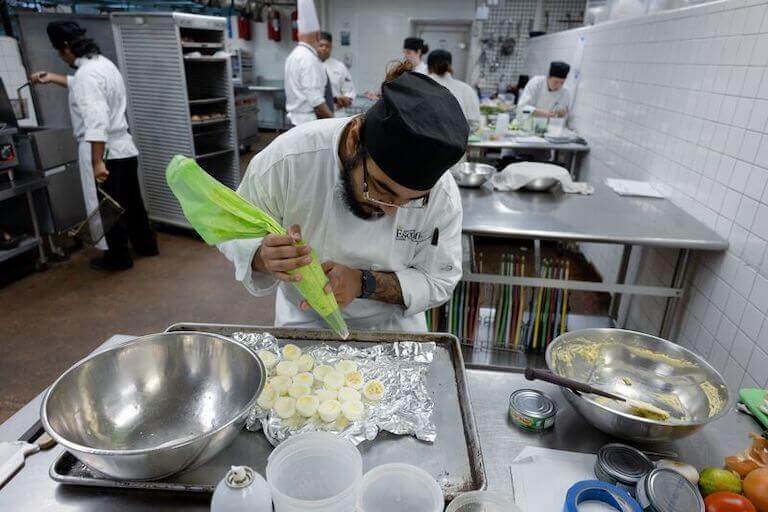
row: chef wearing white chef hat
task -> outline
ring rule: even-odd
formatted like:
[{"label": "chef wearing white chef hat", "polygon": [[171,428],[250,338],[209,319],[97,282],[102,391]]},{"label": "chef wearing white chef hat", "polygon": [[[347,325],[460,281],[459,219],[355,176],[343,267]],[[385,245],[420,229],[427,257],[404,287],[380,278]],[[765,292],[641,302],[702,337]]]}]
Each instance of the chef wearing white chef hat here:
[{"label": "chef wearing white chef hat", "polygon": [[287,59],[285,65],[285,78],[286,108],[288,116],[293,125],[297,126],[313,120],[333,117],[333,99],[326,72],[318,55],[317,49],[320,43],[320,27],[313,0],[298,0],[298,22],[299,42]]}]

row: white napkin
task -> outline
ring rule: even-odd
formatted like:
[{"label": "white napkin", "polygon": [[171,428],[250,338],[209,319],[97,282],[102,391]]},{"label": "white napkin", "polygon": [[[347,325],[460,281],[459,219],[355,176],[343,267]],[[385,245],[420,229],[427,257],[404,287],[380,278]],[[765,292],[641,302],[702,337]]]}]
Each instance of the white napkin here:
[{"label": "white napkin", "polygon": [[570,175],[567,170],[559,166],[553,164],[537,162],[521,162],[511,164],[507,166],[499,173],[494,174],[491,178],[491,182],[496,190],[505,191],[512,191],[520,189],[535,179],[545,177],[553,178],[559,181],[564,192],[569,193],[576,193],[586,195],[592,195],[595,189],[589,184],[582,182],[573,182]]}]

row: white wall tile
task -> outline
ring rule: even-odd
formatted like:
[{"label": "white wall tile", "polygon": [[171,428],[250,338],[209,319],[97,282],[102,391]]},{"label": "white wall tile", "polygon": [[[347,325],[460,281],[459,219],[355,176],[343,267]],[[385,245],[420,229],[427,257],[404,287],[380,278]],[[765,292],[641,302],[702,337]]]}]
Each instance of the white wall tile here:
[{"label": "white wall tile", "polygon": [[754,269],[748,265],[740,262],[736,277],[736,278],[733,284],[735,290],[743,297],[749,297],[756,278],[756,273]]},{"label": "white wall tile", "polygon": [[746,131],[743,138],[739,154],[739,159],[749,162],[754,162],[756,158],[760,144],[761,139],[761,135],[759,132],[751,131]]},{"label": "white wall tile", "polygon": [[738,192],[744,192],[747,183],[753,167],[749,163],[742,161],[737,161],[728,186]]},{"label": "white wall tile", "polygon": [[742,89],[740,95],[746,98],[753,98],[757,96],[764,71],[763,67],[756,66],[747,68]]},{"label": "white wall tile", "polygon": [[764,204],[760,204],[757,210],[755,219],[752,226],[752,231],[758,236],[764,239],[768,239],[768,207]]},{"label": "white wall tile", "polygon": [[738,331],[737,326],[726,317],[722,315],[716,334],[716,338],[721,345],[728,351],[730,352],[736,335]]},{"label": "white wall tile", "polygon": [[763,323],[760,334],[757,341],[757,346],[761,348],[764,352],[768,352],[768,320],[765,320]]},{"label": "white wall tile", "polygon": [[747,372],[753,377],[759,386],[764,388],[768,382],[768,355],[761,348],[755,348],[752,354],[749,365],[747,368]]},{"label": "white wall tile", "polygon": [[748,337],[754,341],[757,341],[763,321],[764,314],[750,304],[746,305],[740,326],[742,330]]},{"label": "white wall tile", "polygon": [[741,199],[740,205],[735,218],[735,222],[745,228],[751,228],[754,221],[758,206],[758,202],[744,195]]},{"label": "white wall tile", "polygon": [[761,311],[764,313],[768,313],[768,279],[757,274],[753,287],[749,296],[749,301]]},{"label": "white wall tile", "polygon": [[746,305],[746,300],[738,293],[731,293],[726,306],[725,313],[729,319],[738,325],[740,325]]},{"label": "white wall tile", "polygon": [[729,388],[735,390],[739,389],[745,373],[743,367],[732,357],[729,358],[724,371],[723,376]]},{"label": "white wall tile", "polygon": [[728,359],[729,355],[725,348],[720,345],[719,343],[715,342],[709,355],[708,360],[720,373],[724,372]]},{"label": "white wall tile", "polygon": [[742,97],[738,99],[737,105],[732,120],[732,125],[744,128],[748,128],[749,121],[754,105],[754,99]]},{"label": "white wall tile", "polygon": [[750,359],[754,344],[742,331],[738,330],[735,337],[730,353],[731,356],[738,362],[741,367],[746,369]]},{"label": "white wall tile", "polygon": [[[759,131],[763,131],[768,120],[768,100],[763,100],[759,99],[755,101],[754,105],[747,128],[751,130]],[[768,80],[767,80],[762,83],[768,83]]]},{"label": "white wall tile", "polygon": [[745,194],[757,200],[761,199],[765,189],[768,178],[768,171],[758,166],[752,166],[752,167],[746,187]]},{"label": "white wall tile", "polygon": [[745,247],[742,254],[742,257],[746,263],[754,267],[759,267],[763,259],[767,246],[766,241],[751,232],[747,239]]},{"label": "white wall tile", "polygon": [[746,19],[743,28],[743,33],[748,34],[754,34],[760,32],[760,28],[766,11],[766,4],[753,6],[747,9]]}]

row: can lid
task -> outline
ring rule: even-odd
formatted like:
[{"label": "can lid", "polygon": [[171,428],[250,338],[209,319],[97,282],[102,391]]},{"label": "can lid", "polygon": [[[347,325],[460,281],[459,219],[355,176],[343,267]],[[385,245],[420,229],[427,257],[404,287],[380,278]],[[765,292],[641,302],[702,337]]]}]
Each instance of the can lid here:
[{"label": "can lid", "polygon": [[681,474],[673,470],[665,468],[656,468],[649,473],[645,481],[645,490],[649,501],[657,512],[674,512],[681,511],[704,512],[704,502],[696,487]]},{"label": "can lid", "polygon": [[596,467],[611,479],[627,485],[633,486],[645,475],[654,468],[654,464],[640,451],[630,446],[618,443],[606,444],[598,450],[596,463]]},{"label": "can lid", "polygon": [[519,412],[534,418],[547,418],[553,416],[556,412],[556,407],[554,401],[542,392],[532,389],[518,389],[510,395],[510,406]]},{"label": "can lid", "polygon": [[243,488],[249,486],[254,480],[254,472],[249,466],[231,466],[231,468],[225,476],[225,481],[228,487],[235,488]]}]

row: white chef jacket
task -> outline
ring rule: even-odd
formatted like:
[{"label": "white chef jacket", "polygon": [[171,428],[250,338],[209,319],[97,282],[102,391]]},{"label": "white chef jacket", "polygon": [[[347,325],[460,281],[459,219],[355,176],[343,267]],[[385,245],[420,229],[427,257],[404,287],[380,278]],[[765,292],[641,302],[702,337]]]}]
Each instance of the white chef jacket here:
[{"label": "white chef jacket", "polygon": [[421,62],[415,67],[413,71],[427,75],[428,73],[428,68],[427,64],[423,61],[419,61]]},{"label": "white chef jacket", "polygon": [[534,76],[528,82],[518,102],[518,109],[530,105],[538,109],[549,110],[553,110],[556,108],[563,108],[570,109],[570,105],[571,99],[569,90],[564,87],[557,91],[550,91],[547,84],[547,77],[543,76]]},{"label": "white chef jacket", "polygon": [[325,88],[328,77],[314,47],[301,41],[289,55],[285,64],[285,78],[286,108],[288,117],[295,126],[317,119],[314,108],[325,103]]},{"label": "white chef jacket", "polygon": [[138,151],[128,130],[128,123],[126,117],[127,98],[125,85],[119,70],[110,60],[100,54],[89,58],[78,58],[75,62],[77,70],[73,76],[67,76],[67,82],[69,93],[69,105],[74,134],[79,142],[87,141],[104,142],[110,159],[128,158],[138,155]]},{"label": "white chef jacket", "polygon": [[354,100],[356,96],[356,91],[350,74],[348,69],[344,63],[329,56],[323,63],[329,79],[331,83],[333,97],[336,98],[344,96]]},{"label": "white chef jacket", "polygon": [[480,117],[480,106],[478,94],[472,87],[465,83],[452,77],[451,73],[446,73],[442,76],[430,72],[429,76],[441,85],[445,87],[455,96],[459,103],[465,116],[468,121],[479,121]]},{"label": "white chef jacket", "polygon": [[[78,160],[81,177],[81,185],[87,211],[91,212],[97,209],[99,204],[92,164],[91,142],[104,142],[109,159],[119,159],[137,156],[138,151],[129,132],[126,116],[127,96],[123,79],[117,67],[108,59],[100,55],[96,55],[89,58],[79,58],[74,62],[77,69],[74,75],[67,77],[69,108],[74,135],[78,142]],[[88,222],[92,233],[98,233],[102,231],[100,224],[101,220],[98,214]],[[107,250],[108,246],[104,238],[95,246],[99,249]]]},{"label": "white chef jacket", "polygon": [[[460,278],[462,257],[461,238],[462,210],[458,188],[449,173],[443,175],[431,192],[427,207],[423,209],[398,209],[396,214],[371,221],[360,219],[350,212],[339,195],[341,183],[338,149],[342,131],[351,118],[333,118],[308,123],[284,133],[252,159],[237,193],[271,214],[282,226],[301,225],[303,239],[316,250],[320,262],[331,260],[353,268],[395,273],[401,285],[405,307],[366,299],[356,299],[343,310],[343,315],[351,329],[426,331],[424,311],[447,301]],[[219,249],[235,265],[235,277],[255,296],[265,296],[279,284],[270,274],[252,272],[251,261],[262,239],[233,240],[219,245]],[[313,311],[302,312],[298,307],[302,297],[290,284],[280,282],[277,292],[275,325],[282,326],[324,327],[322,319]],[[436,228],[438,232],[437,246],[430,243]]]}]

